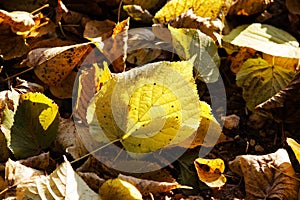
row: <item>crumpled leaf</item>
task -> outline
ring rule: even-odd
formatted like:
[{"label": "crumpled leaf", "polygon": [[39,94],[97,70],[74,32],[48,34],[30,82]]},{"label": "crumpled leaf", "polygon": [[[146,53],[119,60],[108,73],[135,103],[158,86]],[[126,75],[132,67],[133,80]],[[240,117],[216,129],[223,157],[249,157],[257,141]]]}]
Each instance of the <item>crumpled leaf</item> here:
[{"label": "crumpled leaf", "polygon": [[183,13],[170,22],[170,25],[175,28],[189,28],[198,29],[202,32],[211,37],[215,41],[220,40],[219,32],[220,33],[224,27],[224,26],[223,22],[219,19],[217,18],[213,20],[211,18],[207,18],[201,17],[196,15],[192,9],[189,9],[189,10]]},{"label": "crumpled leaf", "polygon": [[236,78],[237,82],[236,82],[238,86],[243,88],[243,98],[245,99],[248,110],[254,111],[255,107],[259,104],[270,98],[290,82],[294,76],[294,72],[290,70],[283,68],[279,66],[273,66],[263,59],[259,58],[257,59],[248,59],[243,65],[237,74]]},{"label": "crumpled leaf", "polygon": [[295,140],[291,138],[287,138],[286,141],[293,151],[296,157],[296,158],[300,164],[300,146]]},{"label": "crumpled leaf", "polygon": [[276,199],[283,200],[287,199],[292,200],[296,200],[299,187],[299,182],[296,178],[296,174],[291,164],[288,153],[284,149],[280,149],[273,153],[261,156],[251,155],[246,155],[238,156],[228,164],[231,170],[239,175],[244,177],[245,184],[246,190],[246,199],[252,200],[263,199]]},{"label": "crumpled leaf", "polygon": [[[276,60],[276,59],[280,59],[280,63],[283,63],[283,58],[288,65],[289,66],[281,66],[283,67],[295,70],[298,64],[298,60],[300,56],[300,50],[298,41],[292,36],[287,32],[270,25],[257,23],[255,23],[248,25],[242,25],[232,30],[229,34],[222,37],[224,47],[226,47],[226,50],[230,53],[234,48],[229,46],[228,43],[240,47],[246,47],[251,48],[269,55],[270,58],[271,55],[271,60],[273,60],[275,56],[275,64],[279,65]],[[286,59],[294,59],[294,60],[287,62]]]},{"label": "crumpled leaf", "polygon": [[152,23],[152,20],[153,16],[149,12],[148,10],[144,10],[141,6],[137,5],[124,5],[123,8],[123,10],[127,12],[128,15],[136,21],[142,21],[144,23]]},{"label": "crumpled leaf", "polygon": [[128,200],[143,200],[142,195],[136,187],[130,183],[126,181],[125,181],[118,178],[114,179],[110,179],[108,180],[100,187],[99,192],[100,198],[103,200],[119,199]]},{"label": "crumpled leaf", "polygon": [[79,44],[67,46],[60,47],[46,48],[38,48],[31,51],[28,54],[26,62],[29,67],[34,67],[34,71],[38,78],[45,83],[51,86],[57,86],[62,83],[62,82],[71,72],[75,66],[79,64],[79,63],[90,48],[90,43],[82,43],[84,44]]},{"label": "crumpled leaf", "polygon": [[30,13],[23,11],[17,11],[9,12],[0,9],[0,18],[2,22],[2,23],[6,23],[10,25],[14,33],[15,32],[22,32],[29,31],[35,24],[35,22],[33,18],[34,16]]},{"label": "crumpled leaf", "polygon": [[199,179],[203,182],[210,187],[222,187],[226,182],[226,177],[221,173],[223,173],[225,169],[225,165],[223,160],[218,158],[216,159],[211,159],[197,158],[194,162],[194,163]]},{"label": "crumpled leaf", "polygon": [[58,107],[52,100],[48,98],[44,95],[40,93],[27,93],[20,95],[19,104],[17,108],[15,113],[8,109],[4,110],[4,120],[3,122],[6,126],[6,131],[3,131],[7,141],[7,145],[14,155],[18,159],[27,157],[39,154],[42,150],[48,147],[53,142],[56,137],[59,119]]},{"label": "crumpled leaf", "polygon": [[[208,83],[216,82],[219,77],[219,73],[220,59],[218,53],[217,47],[213,40],[208,36],[199,30],[195,29],[186,29],[182,28],[178,29],[168,26],[171,33],[173,41],[173,45],[176,50],[177,54],[184,60],[188,60],[193,58],[193,63],[196,73],[196,77],[205,82]],[[196,55],[195,59],[193,57]]]},{"label": "crumpled leaf", "polygon": [[140,65],[148,63],[152,61],[158,57],[161,53],[161,49],[157,48],[159,47],[155,45],[155,36],[153,32],[147,28],[133,28],[135,29],[130,29],[128,32],[128,39],[127,60],[128,62],[136,65]]},{"label": "crumpled leaf", "polygon": [[65,162],[58,167],[55,171],[48,176],[33,176],[29,181],[21,183],[17,187],[17,197],[20,199],[63,199],[82,200],[87,199],[98,200],[99,198],[98,194],[91,190],[78,174],[75,173],[70,163],[65,159]]},{"label": "crumpled leaf", "polygon": [[205,17],[209,17],[213,19],[215,19],[218,15],[225,4],[225,0],[200,0],[196,1],[190,0],[172,0],[168,2],[167,2],[164,7],[159,10],[155,15],[154,18],[154,22],[157,23],[161,23],[168,22],[178,16],[187,11],[188,9],[193,8],[194,11],[197,16]]},{"label": "crumpled leaf", "polygon": [[135,186],[143,195],[150,194],[148,193],[157,194],[167,192],[169,192],[174,189],[183,188],[188,188],[190,187],[183,186],[176,182],[170,183],[172,182],[162,182],[150,180],[136,178],[131,176],[128,176],[120,174],[118,176],[119,180],[120,179],[128,182]]},{"label": "crumpled leaf", "polygon": [[255,110],[264,114],[279,122],[292,123],[296,123],[300,121],[299,117],[300,115],[300,98],[299,94],[300,84],[300,72],[298,72],[294,77],[292,81],[285,87],[267,100],[260,104],[255,107]]},{"label": "crumpled leaf", "polygon": [[[91,102],[87,112],[87,120],[92,128],[96,126],[97,130],[90,129],[92,135],[97,141],[106,142],[119,140],[127,151],[135,153],[149,153],[165,147],[171,144],[173,145],[182,142],[195,132],[199,125],[200,118],[199,103],[196,87],[192,74],[192,65],[187,61],[183,62],[162,62],[152,63],[120,74],[116,74],[113,79],[106,82]],[[166,76],[171,77],[166,80]]]},{"label": "crumpled leaf", "polygon": [[238,1],[234,1],[229,10],[229,15],[243,15],[247,16],[256,14],[261,13],[269,7],[274,1],[275,0],[253,0],[249,1],[245,0],[236,0]]}]

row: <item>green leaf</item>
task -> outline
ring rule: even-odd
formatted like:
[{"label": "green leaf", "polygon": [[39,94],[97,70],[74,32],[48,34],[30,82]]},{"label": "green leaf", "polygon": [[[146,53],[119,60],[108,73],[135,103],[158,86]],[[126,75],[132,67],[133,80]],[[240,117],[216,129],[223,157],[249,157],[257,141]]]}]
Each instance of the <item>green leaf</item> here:
[{"label": "green leaf", "polygon": [[264,59],[259,58],[257,59],[248,59],[242,66],[236,77],[237,83],[238,86],[243,88],[243,98],[245,99],[248,110],[254,111],[256,106],[261,103],[273,96],[277,92],[289,83],[292,79],[295,73],[291,70],[285,69],[279,66],[274,66],[270,64]]},{"label": "green leaf", "polygon": [[50,146],[50,145],[54,140],[56,136],[58,128],[59,120],[58,106],[50,99],[44,95],[40,93],[25,93],[27,94],[20,94],[19,105],[17,108],[15,115],[9,110],[4,111],[5,121],[13,120],[13,124],[10,130],[4,133],[7,141],[7,145],[17,159],[24,158],[35,155],[39,154],[42,150]]},{"label": "green leaf", "polygon": [[196,71],[196,76],[202,81],[209,83],[216,82],[219,77],[219,71],[218,67],[220,66],[220,59],[218,55],[218,51],[217,47],[212,38],[203,33],[197,29],[193,29],[179,28],[179,29],[168,26],[172,36],[173,45],[177,52],[180,57],[184,60],[188,60],[195,56],[193,63],[194,67]]},{"label": "green leaf", "polygon": [[199,101],[192,73],[192,66],[190,62],[185,61],[183,62],[160,62],[148,64],[141,67],[133,69],[127,72],[117,74],[111,79],[106,82],[101,89],[95,96],[90,105],[87,112],[87,120],[92,130],[96,126],[96,131],[90,130],[92,135],[97,141],[106,142],[120,140],[124,148],[130,152],[139,153],[149,153],[160,149],[172,144],[176,144],[182,142],[190,136],[197,130],[200,120]]}]

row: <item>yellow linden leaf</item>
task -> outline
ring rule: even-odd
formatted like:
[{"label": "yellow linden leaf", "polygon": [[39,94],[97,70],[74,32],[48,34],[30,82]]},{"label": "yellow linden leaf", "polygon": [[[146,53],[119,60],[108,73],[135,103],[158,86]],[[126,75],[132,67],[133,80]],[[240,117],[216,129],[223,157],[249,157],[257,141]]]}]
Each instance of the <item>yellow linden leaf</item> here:
[{"label": "yellow linden leaf", "polygon": [[154,18],[154,22],[157,23],[163,23],[175,18],[176,17],[187,11],[191,8],[193,8],[194,12],[197,16],[205,17],[209,17],[213,19],[217,17],[222,8],[225,4],[225,0],[171,0],[160,10],[155,14]]},{"label": "yellow linden leaf", "polygon": [[296,158],[300,164],[300,146],[295,140],[291,138],[287,138],[286,140],[288,144],[292,149],[296,157]]},{"label": "yellow linden leaf", "polygon": [[90,126],[92,135],[97,141],[104,142],[119,140],[127,151],[135,153],[147,153],[155,151],[170,145],[178,144],[186,139],[196,131],[199,125],[200,117],[199,102],[195,83],[192,74],[192,66],[190,62],[187,61],[183,62],[162,62],[152,63],[139,68],[136,68],[124,73],[116,74],[104,84],[100,91],[96,94],[87,111],[87,120]]},{"label": "yellow linden leaf", "polygon": [[118,200],[143,200],[142,195],[138,189],[135,186],[128,182],[120,179],[118,178],[114,179],[110,179],[105,182],[100,188],[99,190],[99,194],[102,200],[109,200],[113,199]]},{"label": "yellow linden leaf", "polygon": [[216,159],[211,159],[197,158],[194,162],[197,173],[200,180],[205,183],[210,187],[220,187],[224,185],[226,181],[226,177],[221,173],[223,173],[225,169],[225,165],[223,160],[218,158]]}]

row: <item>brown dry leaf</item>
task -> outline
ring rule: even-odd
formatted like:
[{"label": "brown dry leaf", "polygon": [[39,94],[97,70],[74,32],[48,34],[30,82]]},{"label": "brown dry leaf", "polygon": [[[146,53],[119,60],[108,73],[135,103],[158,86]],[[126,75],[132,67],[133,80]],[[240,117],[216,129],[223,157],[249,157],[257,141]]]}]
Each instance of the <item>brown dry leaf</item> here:
[{"label": "brown dry leaf", "polygon": [[152,30],[155,36],[160,39],[168,43],[172,43],[172,36],[170,30],[163,24],[153,24],[152,26]]},{"label": "brown dry leaf", "polygon": [[0,19],[2,22],[3,23],[9,24],[13,32],[23,32],[28,31],[33,27],[35,26],[34,16],[30,13],[23,11],[18,11],[8,12],[4,10],[0,10]]},{"label": "brown dry leaf", "polygon": [[202,32],[214,39],[215,41],[219,39],[215,36],[220,33],[224,27],[224,24],[220,21],[222,20],[216,19],[212,20],[211,18],[206,18],[198,16],[194,13],[193,9],[189,9],[189,10],[181,14],[181,15],[170,21],[170,25],[175,28],[191,28],[198,29]]},{"label": "brown dry leaf", "polygon": [[152,23],[153,16],[152,15],[148,10],[144,10],[141,6],[137,5],[124,5],[123,8],[123,10],[127,12],[128,15],[136,21],[140,21],[146,24],[151,23]]},{"label": "brown dry leaf", "polygon": [[[18,160],[19,163],[28,167],[35,168],[33,169],[45,170],[51,167],[55,166],[55,161],[50,158],[50,154],[48,151],[47,153],[43,153],[39,155],[27,158],[23,160]],[[50,166],[51,165],[53,166]]]},{"label": "brown dry leaf", "polygon": [[299,16],[300,12],[300,4],[299,0],[286,0],[286,6],[289,11],[290,12],[294,14],[298,14]]},{"label": "brown dry leaf", "polygon": [[39,8],[40,8],[48,3],[48,0],[25,0],[27,1],[21,0],[15,0],[11,1],[7,0],[8,1],[1,1],[1,3],[3,6],[5,10],[10,11],[17,10],[21,10],[29,12],[31,12]]},{"label": "brown dry leaf", "polygon": [[82,143],[79,136],[73,120],[71,119],[67,119],[61,118],[60,121],[58,132],[56,139],[52,148],[53,152],[64,152],[68,153],[75,159],[79,158],[87,154],[88,153],[86,149]]},{"label": "brown dry leaf", "polygon": [[[0,130],[0,153],[1,151],[0,156],[0,162],[4,162],[8,160],[7,159],[9,158],[9,149],[7,147],[7,142],[5,137],[3,133]],[[1,102],[0,104],[0,108],[1,112],[2,113],[5,105]],[[2,119],[2,116],[1,117]]]},{"label": "brown dry leaf", "polygon": [[255,107],[255,110],[266,115],[271,117],[273,119],[278,122],[292,123],[296,123],[300,121],[300,97],[299,93],[300,87],[300,72],[298,72],[294,77],[293,79],[288,85],[278,92],[273,96],[264,102]]},{"label": "brown dry leaf", "polygon": [[296,200],[297,198],[299,187],[299,183],[296,178],[296,174],[291,164],[288,153],[284,149],[280,149],[273,153],[261,156],[251,155],[246,155],[238,156],[228,164],[231,170],[239,175],[244,177],[245,184],[246,190],[246,199],[251,200],[263,199]]},{"label": "brown dry leaf", "polygon": [[59,86],[50,86],[49,88],[51,93],[56,97],[62,99],[72,98],[73,92],[73,87],[75,80],[77,76],[77,72],[73,71],[71,71],[71,72],[62,82]]},{"label": "brown dry leaf", "polygon": [[0,55],[3,55],[3,59],[6,60],[10,60],[12,59],[21,57],[29,52],[30,48],[23,37],[22,36],[8,35],[2,35],[1,33],[0,38]]},{"label": "brown dry leaf", "polygon": [[119,180],[120,179],[128,182],[135,186],[141,193],[145,195],[150,193],[155,194],[169,192],[174,189],[183,188],[188,188],[190,187],[183,186],[176,182],[170,183],[172,182],[162,182],[149,180],[136,178],[131,176],[128,176],[120,174],[118,176]]},{"label": "brown dry leaf", "polygon": [[113,34],[113,30],[116,25],[115,22],[108,20],[101,21],[93,20],[91,21],[89,21],[85,26],[83,37],[88,39],[91,38],[97,38],[101,37],[101,41],[103,41],[109,38]]},{"label": "brown dry leaf", "polygon": [[155,8],[156,6],[159,2],[159,0],[123,0],[123,3],[129,5],[129,4],[132,5],[138,5],[142,7],[144,9],[149,9],[147,10]]},{"label": "brown dry leaf", "polygon": [[[243,47],[241,47],[238,52],[234,55],[230,55],[229,58],[230,62],[231,60],[230,68],[232,72],[236,74],[240,69],[245,61],[250,58],[255,58],[257,57],[256,54],[257,51],[251,48]],[[283,65],[278,65],[281,66]]]},{"label": "brown dry leaf", "polygon": [[44,90],[43,86],[39,85],[39,84],[27,81],[22,79],[18,77],[16,79],[16,86],[14,88],[18,93],[22,93],[23,94],[29,92],[38,92],[43,93],[44,91]]},{"label": "brown dry leaf", "polygon": [[8,183],[9,186],[20,184],[20,183],[25,182],[31,179],[31,177],[35,176],[44,175],[44,172],[39,170],[34,169],[21,164],[20,163],[19,161],[13,161],[10,159],[6,162],[5,169],[5,178]]},{"label": "brown dry leaf", "polygon": [[274,0],[237,0],[231,6],[229,10],[229,15],[243,15],[247,16],[263,12],[265,10],[269,7]]},{"label": "brown dry leaf", "polygon": [[77,44],[73,41],[69,40],[63,40],[59,38],[53,37],[55,38],[43,39],[39,39],[29,43],[30,45],[31,50],[39,48],[45,48],[55,47],[64,46],[73,45]]},{"label": "brown dry leaf", "polygon": [[126,51],[127,53],[128,28],[129,30],[129,19],[131,18],[127,18],[127,19],[119,23],[114,27],[112,36],[108,39],[104,41],[104,45],[103,52],[105,56],[109,59],[113,67],[113,69],[115,73],[124,72],[126,67],[125,61],[127,56]]},{"label": "brown dry leaf", "polygon": [[87,184],[92,190],[97,191],[98,191],[98,190],[105,181],[105,179],[103,179],[98,176],[94,173],[88,172],[77,172],[77,173]]},{"label": "brown dry leaf", "polygon": [[82,43],[84,44],[79,44],[67,46],[60,47],[46,48],[38,48],[33,50],[29,52],[26,61],[27,65],[34,68],[34,71],[38,78],[46,84],[53,86],[59,86],[68,75],[70,74],[74,67],[80,63],[90,48],[90,43]]}]

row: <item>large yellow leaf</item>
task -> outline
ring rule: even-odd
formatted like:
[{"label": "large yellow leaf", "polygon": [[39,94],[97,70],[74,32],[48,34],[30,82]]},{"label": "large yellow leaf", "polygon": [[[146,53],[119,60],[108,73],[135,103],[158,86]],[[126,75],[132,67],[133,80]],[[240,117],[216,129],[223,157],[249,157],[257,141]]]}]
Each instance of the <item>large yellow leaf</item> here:
[{"label": "large yellow leaf", "polygon": [[95,96],[90,105],[87,112],[87,119],[91,129],[96,127],[97,131],[91,130],[91,133],[97,141],[104,142],[119,140],[127,151],[138,153],[149,153],[165,147],[172,144],[173,145],[182,142],[194,133],[198,129],[200,118],[199,101],[192,73],[192,66],[190,62],[187,61],[183,62],[159,62],[146,65],[123,73],[117,74],[111,79],[106,82],[101,89]]},{"label": "large yellow leaf", "polygon": [[237,74],[237,85],[243,88],[243,98],[245,99],[248,110],[254,111],[255,107],[256,106],[261,103],[273,96],[277,92],[289,83],[292,79],[294,75],[294,71],[289,70],[281,67],[272,65],[265,60],[260,58],[256,59],[248,59],[243,65],[240,70]]},{"label": "large yellow leaf", "polygon": [[160,10],[155,14],[154,21],[156,23],[162,23],[167,22],[172,19],[180,15],[185,12],[191,8],[193,8],[195,14],[202,17],[209,17],[213,19],[217,17],[217,16],[221,10],[222,6],[226,5],[225,4],[225,0],[171,0]]}]

